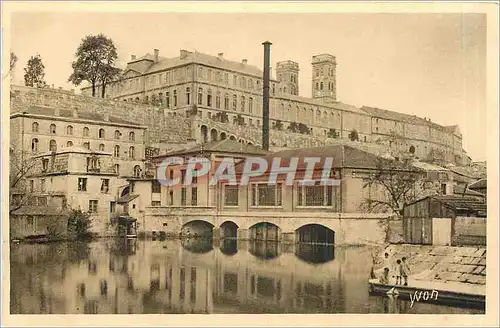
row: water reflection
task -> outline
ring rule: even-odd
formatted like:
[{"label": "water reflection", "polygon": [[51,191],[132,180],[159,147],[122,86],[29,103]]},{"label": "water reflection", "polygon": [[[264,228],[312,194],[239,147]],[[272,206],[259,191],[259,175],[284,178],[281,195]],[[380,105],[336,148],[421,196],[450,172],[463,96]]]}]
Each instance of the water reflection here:
[{"label": "water reflection", "polygon": [[[119,239],[80,244],[11,245],[11,313],[43,314],[47,313],[92,314],[193,313],[477,313],[472,310],[449,308],[421,302],[410,308],[407,301],[369,296],[366,281],[370,271],[370,262],[365,260],[372,251],[367,248],[344,248],[338,249],[299,245],[285,246],[277,243],[222,241],[214,247],[211,240],[194,239],[183,241],[146,241]],[[322,256],[328,261],[318,261]]]},{"label": "water reflection", "polygon": [[210,252],[213,248],[213,244],[212,239],[208,238],[187,238],[181,240],[182,247],[187,250],[188,250],[193,253],[197,253],[201,254]]},{"label": "water reflection", "polygon": [[306,262],[318,264],[323,263],[329,262],[334,260],[334,245],[305,244],[297,244],[295,255],[300,259]]},{"label": "water reflection", "polygon": [[279,242],[267,241],[254,241],[249,243],[249,252],[256,257],[266,260],[273,259],[280,255],[280,248],[281,244]]},{"label": "water reflection", "polygon": [[238,243],[236,239],[225,239],[221,241],[221,244],[220,249],[222,253],[229,256],[234,255],[238,252]]}]

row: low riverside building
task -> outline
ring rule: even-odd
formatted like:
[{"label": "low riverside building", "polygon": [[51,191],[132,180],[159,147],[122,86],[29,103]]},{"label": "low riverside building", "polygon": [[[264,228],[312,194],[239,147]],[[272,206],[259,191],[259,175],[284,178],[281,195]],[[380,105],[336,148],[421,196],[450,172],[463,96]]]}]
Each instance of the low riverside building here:
[{"label": "low riverside building", "polygon": [[[249,185],[237,186],[231,185],[226,182],[220,182],[215,186],[210,186],[207,179],[197,178],[195,183],[184,186],[161,186],[161,206],[145,207],[145,230],[175,234],[186,233],[243,239],[284,241],[291,242],[302,241],[307,242],[360,244],[384,241],[385,237],[383,225],[391,213],[367,213],[360,208],[366,198],[381,197],[381,190],[375,187],[365,188],[365,178],[377,169],[377,165],[381,158],[382,147],[373,147],[355,142],[325,147],[283,151],[267,155],[261,155],[270,168],[274,158],[281,158],[281,166],[287,166],[292,157],[297,157],[302,160],[292,186],[282,183],[286,175],[278,175],[277,184],[268,185],[269,171],[259,177],[251,177]],[[304,157],[333,158],[330,177],[341,179],[340,186],[299,186],[298,181],[304,173]],[[243,162],[235,166],[237,179],[241,178]],[[179,175],[172,169],[169,178],[184,178],[182,168]],[[313,172],[315,178],[322,174],[323,169],[320,163]],[[165,158],[176,156],[187,156],[190,152],[168,154]],[[196,188],[196,197],[194,203],[192,188]],[[426,174],[415,169],[415,174]],[[200,145],[196,154],[200,156]],[[224,142],[238,144],[230,140]]]}]

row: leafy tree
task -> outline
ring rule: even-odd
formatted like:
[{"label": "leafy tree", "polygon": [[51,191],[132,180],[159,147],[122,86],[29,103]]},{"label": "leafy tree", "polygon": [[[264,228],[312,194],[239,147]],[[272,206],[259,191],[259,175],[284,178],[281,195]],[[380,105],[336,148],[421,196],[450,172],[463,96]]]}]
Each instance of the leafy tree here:
[{"label": "leafy tree", "polygon": [[213,116],[212,117],[213,119],[222,123],[226,123],[229,122],[229,118],[226,112],[219,112]]},{"label": "leafy tree", "polygon": [[353,129],[349,134],[349,139],[352,141],[358,141],[359,139],[359,134],[357,130]]},{"label": "leafy tree", "polygon": [[273,126],[274,129],[279,130],[281,131],[283,127],[283,125],[281,121],[280,120],[276,120],[276,121]]},{"label": "leafy tree", "polygon": [[88,81],[92,86],[92,96],[96,96],[96,88],[100,83],[101,89],[101,96],[105,97],[105,89],[107,85],[118,77],[121,71],[119,68],[113,67],[117,58],[117,51],[113,41],[102,34],[96,36],[90,35],[83,38],[75,54],[76,60],[72,64],[73,72],[67,80],[78,86],[83,81]]},{"label": "leafy tree", "polygon": [[310,134],[311,132],[310,128],[306,125],[302,123],[299,123],[298,128],[298,132],[302,134]]},{"label": "leafy tree", "polygon": [[298,133],[299,131],[298,124],[296,122],[292,122],[292,124],[291,122],[287,129],[291,132],[294,133]]},{"label": "leafy tree", "polygon": [[28,60],[27,65],[24,69],[25,75],[24,73],[24,78],[25,86],[42,88],[47,84],[44,80],[45,73],[44,71],[45,67],[39,54],[35,55],[37,56],[33,56]]},{"label": "leafy tree", "polygon": [[425,174],[421,171],[412,166],[411,160],[393,160],[382,158],[378,158],[375,172],[366,179],[363,187],[376,187],[377,192],[377,196],[365,199],[363,204],[369,212],[377,211],[391,211],[399,215],[403,215],[403,210],[405,206],[419,198],[424,191]]},{"label": "leafy tree", "polygon": [[335,128],[331,129],[333,128],[329,129],[328,136],[327,134],[328,138],[338,138],[338,134]]},{"label": "leafy tree", "polygon": [[236,124],[240,125],[241,126],[245,125],[244,118],[240,115],[242,114],[238,114],[236,118]]},{"label": "leafy tree", "polygon": [[90,231],[91,225],[92,223],[89,214],[84,212],[79,209],[72,209],[69,216],[68,223],[68,229],[69,233],[73,235],[76,239],[81,240],[88,239],[92,237],[92,233]]}]

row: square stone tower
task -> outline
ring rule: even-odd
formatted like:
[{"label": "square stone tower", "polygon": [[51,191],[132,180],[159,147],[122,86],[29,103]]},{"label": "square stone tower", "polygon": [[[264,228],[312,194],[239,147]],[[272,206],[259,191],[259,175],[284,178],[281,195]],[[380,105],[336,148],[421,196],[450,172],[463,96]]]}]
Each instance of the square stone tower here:
[{"label": "square stone tower", "polygon": [[312,57],[312,97],[316,99],[322,99],[327,102],[336,101],[336,59],[333,55],[327,54],[320,54]]},{"label": "square stone tower", "polygon": [[277,78],[280,83],[280,87],[285,94],[299,95],[299,64],[296,62],[288,60],[289,61],[282,61],[277,63],[276,74],[277,72]]}]

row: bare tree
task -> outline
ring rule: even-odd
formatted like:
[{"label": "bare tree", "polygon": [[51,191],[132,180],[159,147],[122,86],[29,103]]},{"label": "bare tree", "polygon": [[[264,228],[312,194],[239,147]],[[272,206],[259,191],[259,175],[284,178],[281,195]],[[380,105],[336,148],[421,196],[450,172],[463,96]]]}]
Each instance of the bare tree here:
[{"label": "bare tree", "polygon": [[29,175],[33,172],[37,161],[24,151],[18,151],[11,149],[10,152],[9,193],[9,215],[27,204],[29,197],[30,191],[26,182]]},{"label": "bare tree", "polygon": [[13,52],[11,50],[10,55],[10,65],[9,70],[3,77],[3,79],[5,79],[10,75],[12,80],[12,76],[14,76],[11,74],[13,70],[14,70],[17,63],[18,59],[17,55]]},{"label": "bare tree", "polygon": [[378,211],[391,211],[401,216],[405,206],[418,198],[424,190],[423,186],[425,181],[425,173],[411,165],[411,160],[404,159],[402,160],[393,160],[381,158],[377,162],[375,172],[369,175],[369,177],[365,180],[364,187],[376,187],[380,192],[375,199],[371,197],[364,200],[363,204],[369,212]]}]

